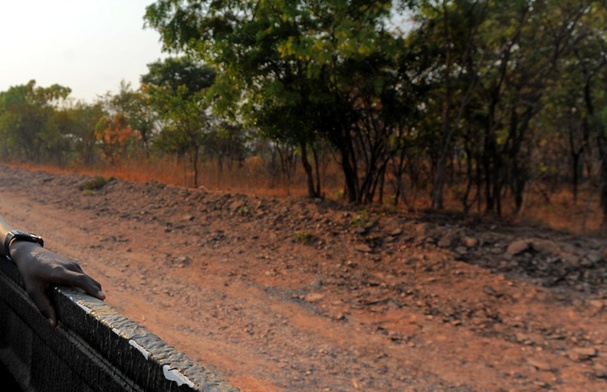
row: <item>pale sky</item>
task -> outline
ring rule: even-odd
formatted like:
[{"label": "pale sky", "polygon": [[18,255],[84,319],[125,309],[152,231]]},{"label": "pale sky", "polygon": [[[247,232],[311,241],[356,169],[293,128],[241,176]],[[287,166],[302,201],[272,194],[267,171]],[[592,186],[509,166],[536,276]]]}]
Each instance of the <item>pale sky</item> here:
[{"label": "pale sky", "polygon": [[154,29],[143,29],[145,8],[154,0],[0,0],[0,91],[6,91],[11,86],[25,84],[33,78],[38,86],[46,87],[56,83],[71,88],[73,98],[93,102],[97,95],[102,95],[109,91],[118,92],[121,80],[129,81],[134,88],[138,87],[140,75],[147,73],[147,64],[166,56],[161,52],[160,35]]}]

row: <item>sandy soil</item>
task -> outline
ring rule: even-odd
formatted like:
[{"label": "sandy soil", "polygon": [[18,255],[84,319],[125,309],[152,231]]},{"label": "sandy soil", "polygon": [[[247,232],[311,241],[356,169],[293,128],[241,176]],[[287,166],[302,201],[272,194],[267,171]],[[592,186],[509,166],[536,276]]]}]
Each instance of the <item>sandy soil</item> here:
[{"label": "sandy soil", "polygon": [[74,175],[59,175],[0,166],[0,212],[13,226],[43,234],[48,248],[79,260],[85,271],[102,282],[108,303],[244,391],[607,391],[607,264],[604,253],[607,243],[604,239],[583,238],[539,228],[513,226],[453,216],[388,214],[324,201],[263,198],[233,194],[212,193],[151,183],[143,184],[113,181],[96,192],[80,192],[79,186],[91,178]]}]

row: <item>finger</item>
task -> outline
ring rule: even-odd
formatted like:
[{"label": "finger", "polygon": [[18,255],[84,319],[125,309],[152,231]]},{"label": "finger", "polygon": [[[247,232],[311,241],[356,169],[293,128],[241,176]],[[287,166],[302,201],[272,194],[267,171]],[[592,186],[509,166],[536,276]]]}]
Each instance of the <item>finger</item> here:
[{"label": "finger", "polygon": [[76,272],[84,274],[84,272],[81,267],[77,262],[73,261],[72,261],[66,265],[66,269]]},{"label": "finger", "polygon": [[101,284],[89,276],[83,273],[79,273],[71,271],[65,271],[59,275],[54,277],[52,283],[58,285],[70,286],[74,286],[79,288],[86,292],[86,293],[99,299],[104,300],[106,297],[102,290]]},{"label": "finger", "polygon": [[84,280],[86,281],[85,285],[79,287],[90,295],[102,300],[106,300],[106,296],[102,289],[101,284],[92,278],[87,275],[84,275],[86,279]]},{"label": "finger", "polygon": [[54,328],[57,324],[57,318],[55,310],[47,294],[43,290],[39,289],[34,289],[36,290],[28,291],[29,296],[37,307],[42,315],[49,321],[50,325]]}]

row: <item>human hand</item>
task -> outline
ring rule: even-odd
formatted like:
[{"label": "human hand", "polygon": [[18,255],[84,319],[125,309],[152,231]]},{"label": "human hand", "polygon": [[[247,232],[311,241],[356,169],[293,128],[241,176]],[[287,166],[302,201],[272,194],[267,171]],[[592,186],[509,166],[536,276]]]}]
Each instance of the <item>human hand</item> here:
[{"label": "human hand", "polygon": [[24,241],[15,241],[11,246],[11,257],[15,262],[24,281],[27,292],[43,316],[48,319],[51,326],[55,327],[57,323],[56,312],[49,295],[48,290],[56,285],[70,286],[77,287],[94,297],[104,300],[105,296],[99,283],[85,273],[77,262],[66,258],[46,249],[35,243]]}]

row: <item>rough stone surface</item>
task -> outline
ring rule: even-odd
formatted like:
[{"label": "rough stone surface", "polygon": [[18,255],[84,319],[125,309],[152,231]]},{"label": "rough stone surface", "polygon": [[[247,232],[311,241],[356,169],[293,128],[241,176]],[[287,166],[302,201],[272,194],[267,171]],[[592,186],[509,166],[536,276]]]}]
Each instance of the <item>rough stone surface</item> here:
[{"label": "rough stone surface", "polygon": [[529,241],[525,239],[521,240],[517,240],[511,243],[507,248],[507,253],[511,255],[517,255],[529,249]]},{"label": "rough stone surface", "polygon": [[74,289],[58,288],[53,290],[53,299],[60,321],[58,328],[51,329],[19,284],[19,276],[14,265],[2,258],[0,267],[0,360],[15,379],[23,391],[46,392],[179,391],[198,391],[233,392],[238,391],[209,370],[196,363],[149,331],[122,316],[103,302]]},{"label": "rough stone surface", "polygon": [[[607,391],[607,309],[588,301],[607,301],[607,262],[592,263],[587,253],[607,249],[607,239],[548,230],[537,226],[510,225],[489,217],[466,217],[423,212],[412,214],[391,213],[369,207],[361,214],[358,207],[325,200],[319,203],[303,198],[282,198],[196,190],[151,183],[114,182],[95,194],[79,195],[75,181],[78,177],[0,168],[0,199],[12,208],[1,211],[6,220],[47,236],[48,247],[80,261],[85,271],[101,281],[112,305],[122,313],[140,322],[246,391],[530,391]],[[548,241],[541,251],[534,247],[510,257],[505,253],[509,244],[522,239]],[[572,350],[577,347],[597,349],[598,355],[584,359]],[[455,230],[458,234],[449,248],[437,247],[439,240]],[[314,236],[313,243],[292,242],[294,232]],[[379,221],[362,235],[354,229],[365,221]],[[309,293],[322,293],[326,298],[315,304],[304,300]],[[477,238],[479,243],[460,252],[464,237]],[[358,252],[355,245],[367,244],[373,252]],[[183,256],[191,261],[180,269]]]}]

